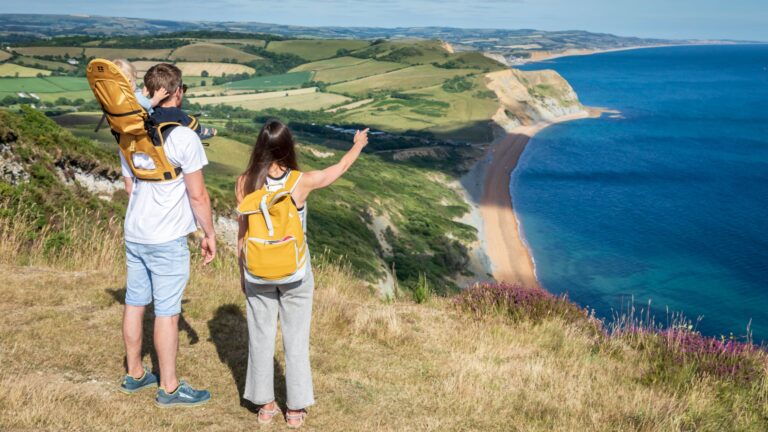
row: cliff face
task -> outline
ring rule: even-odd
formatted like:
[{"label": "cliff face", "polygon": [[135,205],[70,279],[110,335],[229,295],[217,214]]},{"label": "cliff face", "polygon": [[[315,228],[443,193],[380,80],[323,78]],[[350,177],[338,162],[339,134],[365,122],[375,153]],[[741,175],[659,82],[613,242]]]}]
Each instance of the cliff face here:
[{"label": "cliff face", "polygon": [[529,125],[541,122],[551,122],[563,116],[577,113],[584,110],[575,92],[568,82],[556,72],[551,70],[535,71],[522,71],[514,69],[510,69],[487,74],[487,87],[495,92],[501,104],[493,119],[496,123],[508,131],[523,125]]}]

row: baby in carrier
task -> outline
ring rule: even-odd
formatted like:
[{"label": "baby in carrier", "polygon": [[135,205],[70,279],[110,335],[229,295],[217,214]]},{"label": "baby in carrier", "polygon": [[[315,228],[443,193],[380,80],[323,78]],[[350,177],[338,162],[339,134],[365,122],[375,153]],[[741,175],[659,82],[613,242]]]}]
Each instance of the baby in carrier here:
[{"label": "baby in carrier", "polygon": [[[143,89],[138,89],[136,82],[136,69],[129,61],[122,59],[117,59],[112,62],[120,68],[130,80],[135,93],[136,98],[140,105],[149,113],[151,122],[156,125],[167,122],[177,122],[194,130],[201,139],[207,139],[217,135],[217,130],[214,128],[205,127],[199,123],[195,117],[190,116],[178,107],[157,107],[169,94],[168,90],[150,80],[144,79],[144,85]],[[181,84],[182,92],[185,93],[187,88],[186,84]]]},{"label": "baby in carrier", "polygon": [[139,89],[136,82],[137,74],[135,66],[132,63],[125,59],[115,59],[112,62],[119,67],[129,80],[138,102],[150,115],[153,113],[153,109],[164,99],[169,95],[166,89],[162,89],[156,92],[151,99],[147,97],[149,93],[146,87]]}]

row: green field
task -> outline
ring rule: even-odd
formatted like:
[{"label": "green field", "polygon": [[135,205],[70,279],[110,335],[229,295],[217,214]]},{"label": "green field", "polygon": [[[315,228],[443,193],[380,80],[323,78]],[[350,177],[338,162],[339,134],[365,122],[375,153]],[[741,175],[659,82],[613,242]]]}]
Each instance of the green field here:
[{"label": "green field", "polygon": [[262,91],[277,90],[293,88],[297,88],[308,82],[312,79],[312,72],[297,72],[278,75],[255,77],[249,79],[231,82],[222,86],[228,90],[247,90]]},{"label": "green field", "polygon": [[340,49],[344,49],[352,51],[367,47],[370,43],[366,41],[358,40],[310,39],[305,40],[298,40],[276,41],[270,42],[267,46],[267,50],[271,52],[293,54],[310,61],[329,58],[335,56]]},{"label": "green field", "polygon": [[31,78],[10,78],[0,79],[0,92],[17,92],[21,91],[25,92],[46,93],[68,92],[75,91],[89,90],[88,82],[85,78],[75,77],[59,77]]},{"label": "green field", "polygon": [[9,63],[0,64],[0,77],[35,77],[39,74],[45,75],[49,75],[52,73],[47,70],[27,67]]},{"label": "green field", "polygon": [[387,73],[338,84],[328,87],[329,91],[360,96],[365,95],[370,92],[387,91],[401,91],[437,85],[452,77],[470,74],[476,71],[470,70],[437,68],[431,65],[420,65],[406,68]]},{"label": "green field", "polygon": [[244,63],[258,60],[262,60],[262,57],[244,52],[233,47],[210,43],[202,43],[202,42],[181,47],[173,51],[167,59],[181,61],[206,62],[221,62],[225,60],[234,60],[238,62]]},{"label": "green field", "polygon": [[355,57],[341,57],[328,60],[324,60],[299,66],[292,71],[315,71],[314,81],[330,83],[336,83],[354,80],[370,76],[382,74],[407,67],[407,65],[396,63],[354,58]]},{"label": "green field", "polygon": [[45,56],[68,57],[81,57],[83,54],[84,48],[80,47],[69,47],[44,46],[40,47],[23,47],[13,48],[13,51],[26,56]]},{"label": "green field", "polygon": [[440,85],[403,92],[406,99],[391,97],[338,114],[339,119],[345,122],[366,124],[386,130],[402,131],[410,129],[432,131],[444,137],[473,142],[486,142],[490,140],[490,130],[488,126],[490,119],[498,109],[498,103],[495,98],[490,98],[483,91],[484,76],[480,75],[471,79],[474,86],[471,90],[456,93],[447,91]]},{"label": "green field", "polygon": [[412,64],[429,64],[434,62],[441,63],[449,59],[452,55],[445,49],[440,41],[432,40],[398,40],[400,41],[375,43],[364,49],[355,52],[355,56],[362,56],[381,60]]},{"label": "green field", "polygon": [[335,58],[306,63],[296,67],[289,72],[312,71],[319,71],[328,69],[332,69],[348,67],[365,63],[370,60],[345,56]]},{"label": "green field", "polygon": [[24,56],[20,56],[13,60],[13,62],[20,65],[29,67],[47,69],[47,70],[56,71],[60,70],[67,71],[71,71],[75,69],[75,66],[62,62],[51,61],[30,57]]}]

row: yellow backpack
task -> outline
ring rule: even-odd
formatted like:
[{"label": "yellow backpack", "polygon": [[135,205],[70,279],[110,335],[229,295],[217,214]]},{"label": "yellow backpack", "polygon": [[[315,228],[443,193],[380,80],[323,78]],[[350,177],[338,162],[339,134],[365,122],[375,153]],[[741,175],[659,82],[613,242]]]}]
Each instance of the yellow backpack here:
[{"label": "yellow backpack", "polygon": [[266,186],[247,195],[238,207],[238,214],[247,217],[248,228],[243,247],[245,269],[251,282],[278,283],[296,282],[303,279],[306,264],[307,250],[303,225],[297,208],[291,197],[291,195],[302,176],[301,172],[291,170],[283,187],[271,192]]},{"label": "yellow backpack", "polygon": [[[135,177],[145,181],[166,181],[175,179],[181,174],[181,168],[171,164],[166,155],[163,146],[164,141],[172,129],[182,124],[174,122],[163,123],[156,125],[151,124],[148,114],[137,101],[129,79],[124,74],[114,63],[103,59],[94,59],[88,64],[86,72],[89,84],[105,115],[119,146],[121,152]],[[138,154],[145,154],[154,164],[154,169],[144,169],[134,166],[134,157]]]}]

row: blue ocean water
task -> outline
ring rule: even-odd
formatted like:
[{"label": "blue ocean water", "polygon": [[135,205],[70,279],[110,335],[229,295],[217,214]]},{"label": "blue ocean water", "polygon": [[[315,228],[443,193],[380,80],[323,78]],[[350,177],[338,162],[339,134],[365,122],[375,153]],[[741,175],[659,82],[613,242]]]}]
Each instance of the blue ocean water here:
[{"label": "blue ocean water", "polygon": [[571,83],[585,105],[618,109],[623,118],[588,119],[556,125],[544,130],[529,143],[513,176],[510,188],[523,231],[536,263],[538,277],[545,288],[556,293],[566,293],[577,303],[595,309],[599,316],[610,318],[633,298],[639,308],[650,299],[657,321],[666,322],[666,310],[681,312],[694,321],[701,318],[697,328],[707,335],[745,335],[750,322],[755,342],[768,341],[768,45],[741,45],[737,46],[699,46],[646,49],[567,58],[527,66],[522,69],[555,69]]}]

